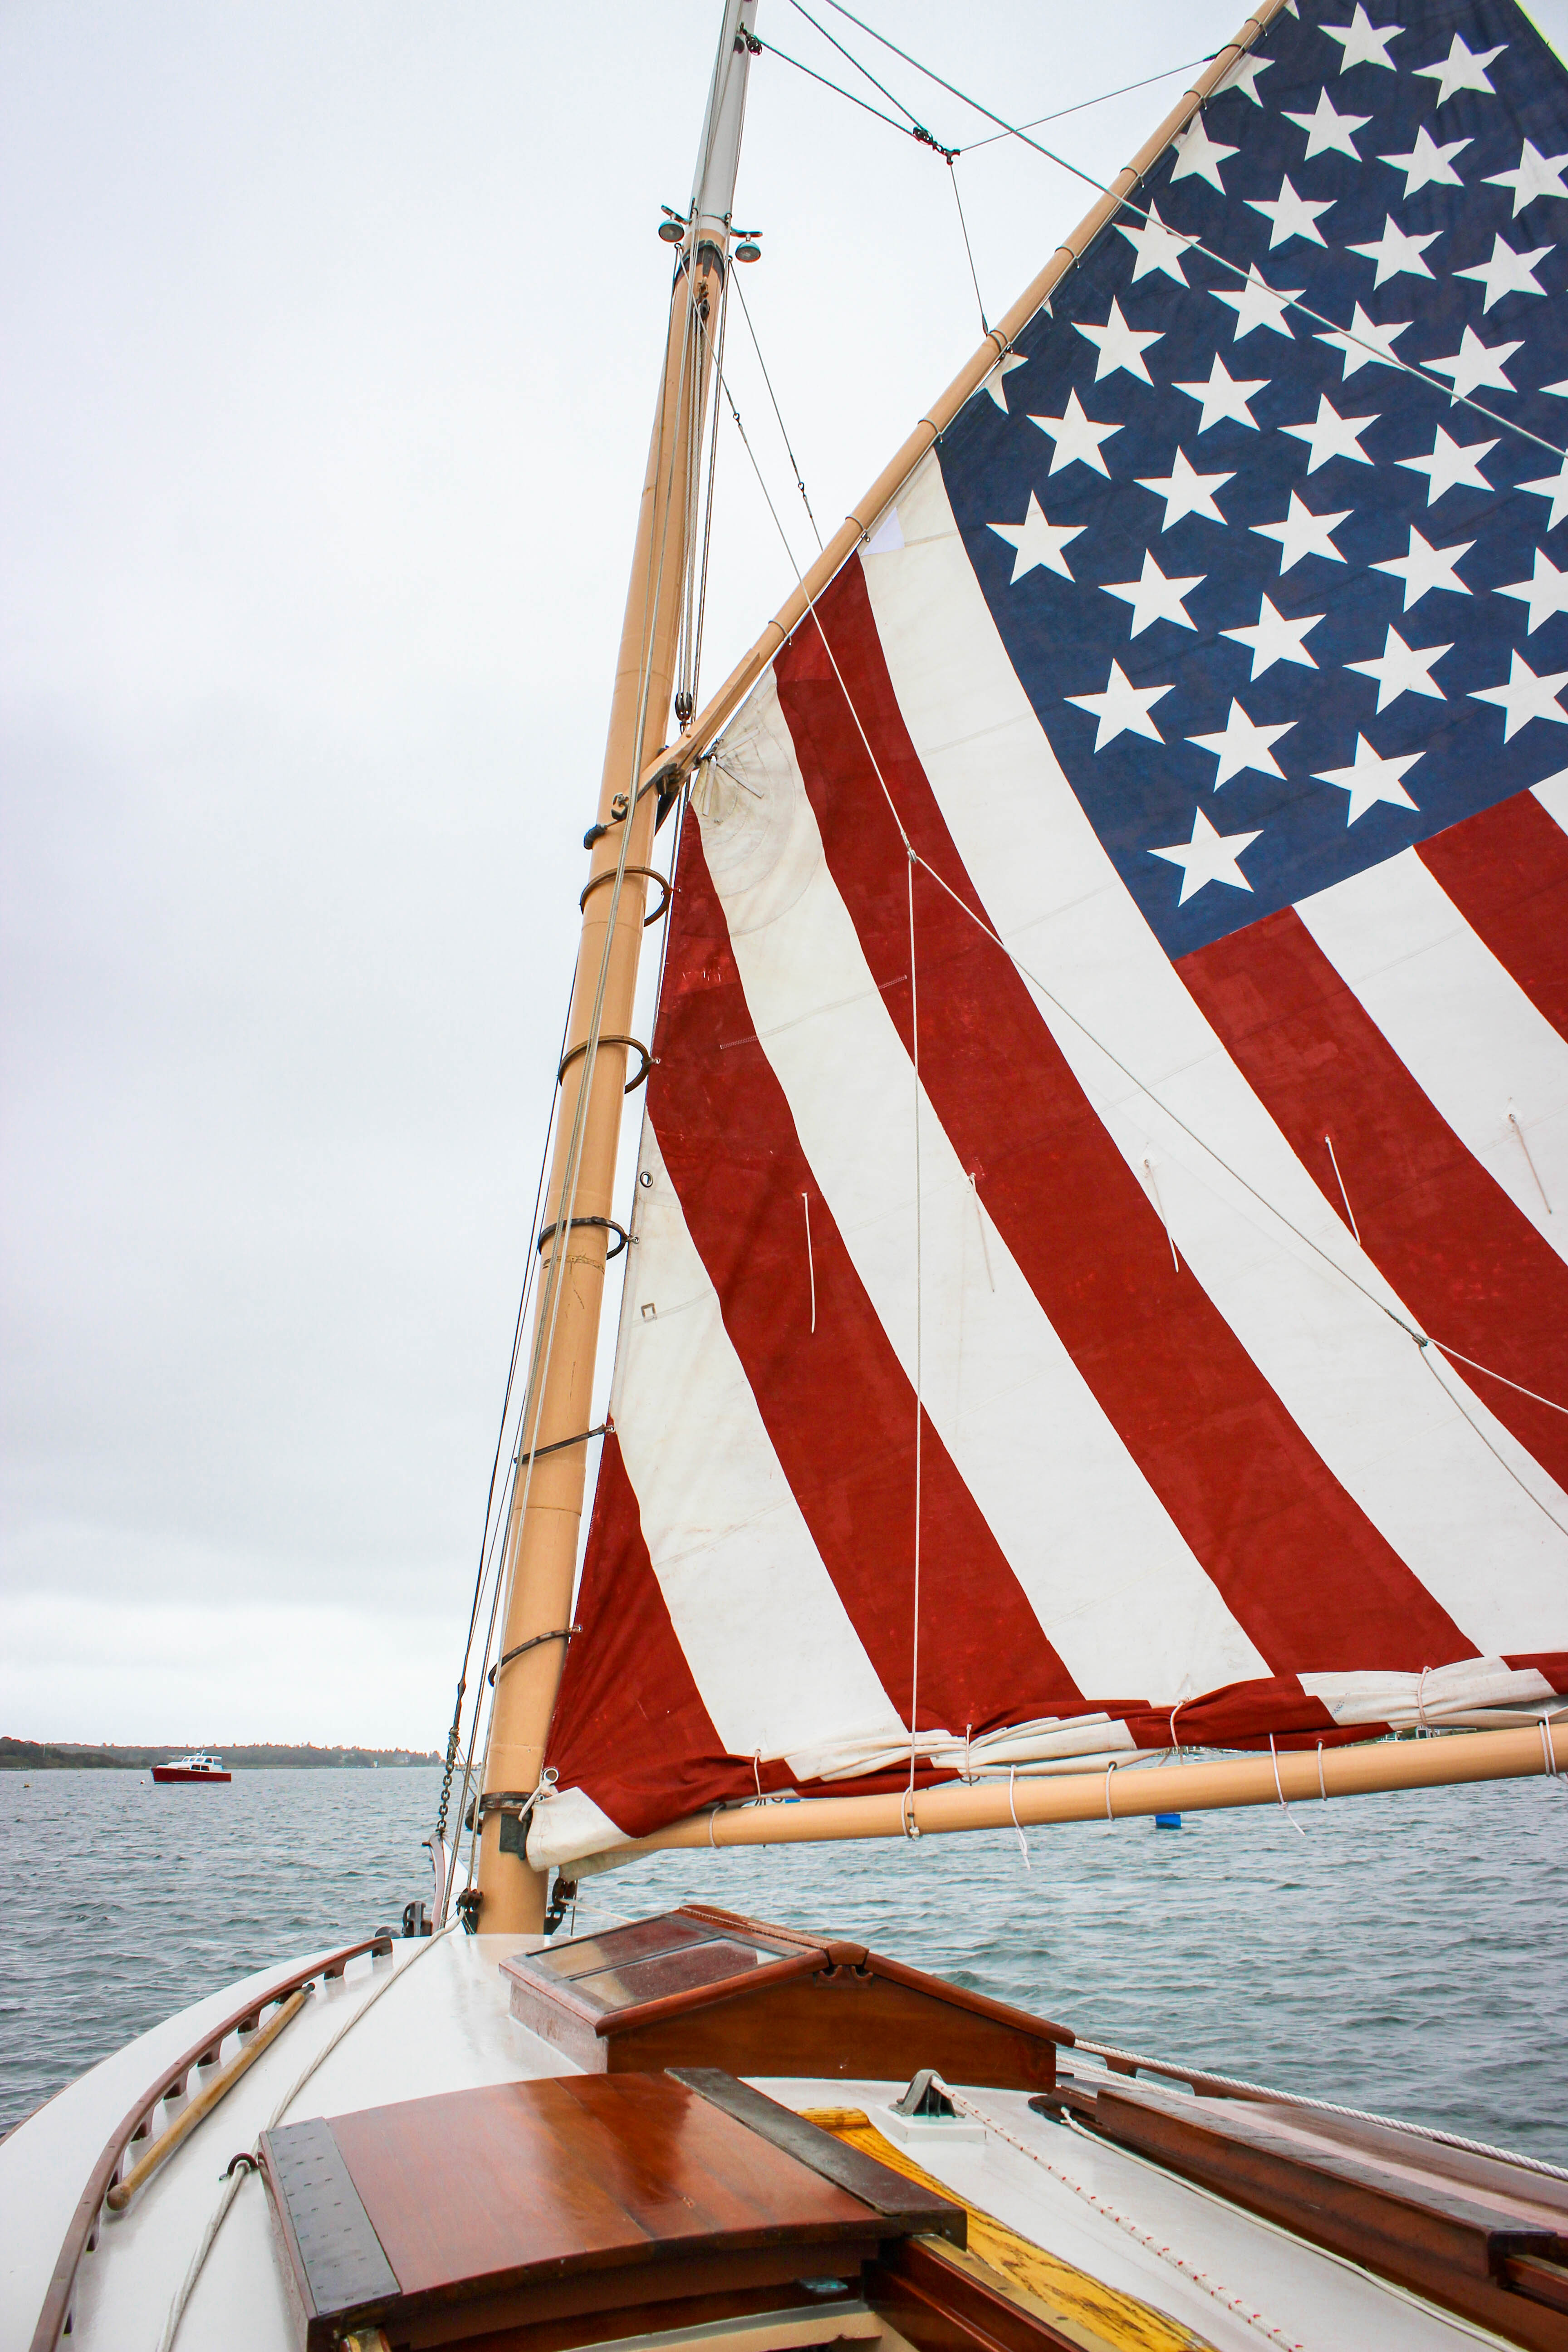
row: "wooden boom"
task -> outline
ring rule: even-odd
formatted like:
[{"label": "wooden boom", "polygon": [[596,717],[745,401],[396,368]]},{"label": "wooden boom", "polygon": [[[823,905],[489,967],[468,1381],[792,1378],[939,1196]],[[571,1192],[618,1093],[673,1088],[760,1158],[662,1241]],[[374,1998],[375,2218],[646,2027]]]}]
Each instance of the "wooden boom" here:
[{"label": "wooden boom", "polygon": [[1568,1772],[1567,1714],[1524,1729],[1456,1734],[1168,1765],[971,1783],[951,1782],[884,1795],[764,1801],[686,1818],[633,1844],[563,1867],[572,1875],[585,1875],[658,1850],[750,1846],[1030,1826],[1269,1804],[1304,1804],[1330,1798]]}]

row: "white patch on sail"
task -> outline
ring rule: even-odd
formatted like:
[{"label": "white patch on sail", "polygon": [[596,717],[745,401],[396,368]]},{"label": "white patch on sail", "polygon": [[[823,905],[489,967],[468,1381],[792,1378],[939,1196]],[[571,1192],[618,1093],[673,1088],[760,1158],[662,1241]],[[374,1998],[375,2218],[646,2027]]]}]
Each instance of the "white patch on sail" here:
[{"label": "white patch on sail", "polygon": [[564,1789],[539,1803],[531,1818],[527,1833],[527,1853],[531,1866],[541,1871],[605,1852],[632,1841],[580,1787]]},{"label": "white patch on sail", "polygon": [[1128,894],[1072,791],[1001,643],[953,520],[939,466],[928,457],[900,499],[906,550],[864,572],[900,711],[954,842],[998,934],[1037,982],[1036,1003],[1087,1094],[1135,1174],[1157,1153],[1162,1207],[1182,1257],[1331,1472],[1479,1651],[1508,1653],[1568,1640],[1568,1499],[1448,1366],[1436,1377],[1414,1342],[1374,1302],[1413,1320],[1332,1211],[1218,1041]]},{"label": "white patch on sail", "polygon": [[[1133,1695],[1155,1704],[1270,1672],[1186,1544],[1069,1356],[984,1206],[930,1103],[921,1097],[922,1396],[931,1421],[1059,1655],[1085,1696]],[[906,1376],[914,1381],[916,1238],[912,1067],[828,866],[770,674],[723,744],[724,764],[745,782],[720,805],[698,803],[706,860],[721,898],[758,1040],[783,1087],[805,1153]],[[818,1279],[818,1314],[833,1312]]]},{"label": "white patch on sail", "polygon": [[1564,770],[1531,787],[1534,796],[1563,830],[1568,833],[1568,770]]},{"label": "white patch on sail", "polygon": [[1568,1041],[1564,1041],[1468,924],[1413,848],[1299,902],[1296,911],[1318,945],[1436,1108],[1470,1152],[1558,1254],[1568,1257]]},{"label": "white patch on sail", "polygon": [[647,1120],[639,1166],[655,1180],[637,1190],[637,1242],[626,1279],[612,1407],[623,1458],[637,1502],[645,1541],[679,1641],[723,1746],[730,1754],[773,1759],[833,1739],[848,1725],[876,1729],[894,1741],[907,1736],[833,1584],[783,1472]]},{"label": "white patch on sail", "polygon": [[1385,1722],[1396,1729],[1438,1723],[1484,1709],[1526,1707],[1553,1698],[1552,1685],[1536,1669],[1512,1669],[1500,1657],[1462,1661],[1424,1674],[1371,1671],[1300,1675],[1301,1687],[1310,1696],[1319,1697],[1339,1725]]}]

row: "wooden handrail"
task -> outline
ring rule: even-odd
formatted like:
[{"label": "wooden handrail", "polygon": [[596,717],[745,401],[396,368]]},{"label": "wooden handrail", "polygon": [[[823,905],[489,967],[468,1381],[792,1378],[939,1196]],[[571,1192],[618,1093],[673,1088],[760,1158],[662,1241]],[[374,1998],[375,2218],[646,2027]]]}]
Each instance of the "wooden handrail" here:
[{"label": "wooden handrail", "polygon": [[157,2106],[172,2092],[182,2091],[194,2067],[216,2060],[223,2042],[231,2032],[255,2029],[263,2008],[283,2002],[309,1981],[342,1978],[350,1960],[365,1953],[391,1956],[392,1937],[380,1934],[330,1954],[326,1959],[295,1970],[248,2000],[172,2063],[127,2113],[106,2143],[85,2186],[63,2241],[31,2340],[30,2352],[57,2352],[67,2325],[77,2273],[83,2255],[93,2245],[100,2214],[129,2145],[145,2131]]}]

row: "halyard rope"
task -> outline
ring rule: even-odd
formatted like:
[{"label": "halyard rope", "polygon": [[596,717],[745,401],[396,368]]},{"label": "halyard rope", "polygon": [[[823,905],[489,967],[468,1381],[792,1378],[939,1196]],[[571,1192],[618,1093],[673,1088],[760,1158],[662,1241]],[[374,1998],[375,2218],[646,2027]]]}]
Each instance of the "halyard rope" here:
[{"label": "halyard rope", "polygon": [[1287,2352],[1307,2352],[1299,2338],[1282,2334],[1241,2298],[1187,2263],[1171,2248],[1068,2172],[1053,2163],[960,2094],[950,2090],[949,2095],[958,2106],[1070,2189],[1078,2197],[1135,2240],[1245,2324]]}]

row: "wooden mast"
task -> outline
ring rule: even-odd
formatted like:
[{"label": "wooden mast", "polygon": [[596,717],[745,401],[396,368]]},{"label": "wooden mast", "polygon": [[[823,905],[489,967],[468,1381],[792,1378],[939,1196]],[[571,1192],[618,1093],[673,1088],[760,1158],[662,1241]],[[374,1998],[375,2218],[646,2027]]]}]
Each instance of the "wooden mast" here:
[{"label": "wooden mast", "polygon": [[[638,1077],[629,1045],[658,794],[637,782],[668,730],[690,538],[691,489],[710,370],[711,340],[728,256],[755,0],[727,0],[690,205],[672,293],[667,342],[626,599],[568,1028],[529,1372],[505,1559],[506,1601],[484,1777],[486,1797],[525,1797],[536,1788],[566,1647],[585,1478],[589,1422],[625,1087]],[[545,1878],[500,1843],[503,1814],[485,1811],[479,1874],[485,1931],[537,1932],[542,1922]]]}]

